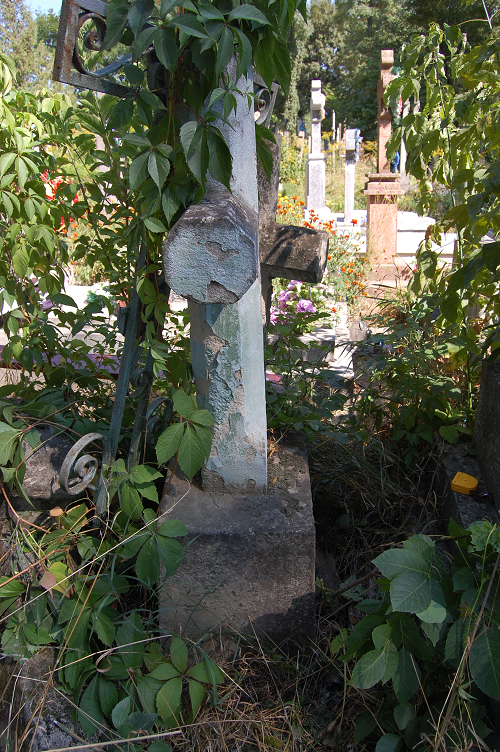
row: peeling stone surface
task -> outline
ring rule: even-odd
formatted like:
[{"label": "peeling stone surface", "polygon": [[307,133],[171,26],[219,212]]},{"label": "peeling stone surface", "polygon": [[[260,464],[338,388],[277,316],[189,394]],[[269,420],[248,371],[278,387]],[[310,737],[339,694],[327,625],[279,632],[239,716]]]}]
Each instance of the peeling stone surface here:
[{"label": "peeling stone surface", "polygon": [[219,195],[216,202],[209,196],[197,204],[190,206],[166,236],[163,245],[163,253],[166,281],[177,294],[199,303],[233,303],[240,299],[258,277],[258,213],[226,191],[227,196]]}]

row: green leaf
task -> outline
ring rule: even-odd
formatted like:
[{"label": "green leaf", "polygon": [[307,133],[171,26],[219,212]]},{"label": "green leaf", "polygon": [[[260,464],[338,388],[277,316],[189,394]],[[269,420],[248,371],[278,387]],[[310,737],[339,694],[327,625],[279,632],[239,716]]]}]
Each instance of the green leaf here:
[{"label": "green leaf", "polygon": [[167,462],[178,450],[187,425],[186,423],[174,423],[163,432],[158,439],[156,446],[156,453],[159,465],[161,465]]},{"label": "green leaf", "polygon": [[188,660],[188,650],[184,641],[178,637],[173,637],[170,649],[170,655],[173,665],[177,668],[179,672],[183,673],[186,671]]},{"label": "green leaf", "polygon": [[356,718],[354,733],[354,743],[358,744],[377,728],[377,723],[374,717],[371,713],[366,712]]},{"label": "green leaf", "polygon": [[228,17],[228,22],[235,20],[249,20],[258,22],[261,24],[270,24],[269,20],[266,17],[257,7],[249,4],[242,4],[232,10]]},{"label": "green leaf", "polygon": [[170,745],[165,742],[160,740],[157,740],[151,744],[148,748],[147,752],[172,752]]},{"label": "green leaf", "polygon": [[160,557],[157,544],[154,538],[150,538],[142,547],[137,557],[136,564],[136,574],[140,581],[149,587],[153,587],[159,578]]},{"label": "green leaf", "polygon": [[200,682],[214,684],[212,683],[218,684],[223,683],[225,678],[223,673],[213,662],[208,659],[204,659],[203,661],[196,664],[187,671],[187,676],[188,676]]},{"label": "green leaf", "polygon": [[115,637],[116,629],[110,618],[104,613],[101,612],[93,617],[93,624],[96,632],[99,638],[105,645],[110,646],[112,645]]},{"label": "green leaf", "polygon": [[138,613],[134,612],[124,619],[124,623],[117,629],[116,642],[119,647],[119,653],[124,665],[128,668],[137,668],[141,666],[144,659],[145,649],[145,645],[144,641],[146,637],[141,619]]},{"label": "green leaf", "polygon": [[155,668],[149,675],[150,677],[164,681],[174,678],[179,676],[179,672],[170,662],[165,662]]},{"label": "green leaf", "polygon": [[149,155],[148,162],[148,171],[160,191],[169,174],[171,165],[169,160],[153,149]]},{"label": "green leaf", "polygon": [[169,26],[176,26],[188,35],[204,39],[209,37],[207,31],[197,18],[190,14],[184,14],[182,15],[178,15],[170,22]]},{"label": "green leaf", "polygon": [[189,690],[189,694],[191,703],[192,711],[192,718],[194,719],[204,698],[206,694],[206,689],[202,684],[194,680],[190,679],[188,680]]},{"label": "green leaf", "polygon": [[208,410],[202,409],[204,410],[196,410],[189,416],[189,420],[193,423],[205,426],[211,426],[215,424],[215,419]]},{"label": "green leaf", "polygon": [[409,722],[415,718],[415,711],[413,706],[409,703],[404,703],[406,704],[401,704],[395,707],[393,712],[393,716],[398,728],[402,731],[405,729]]},{"label": "green leaf", "polygon": [[206,446],[203,439],[191,425],[187,424],[179,446],[178,461],[180,467],[190,481],[198,470],[200,470],[206,460]]},{"label": "green leaf", "polygon": [[390,641],[391,635],[391,626],[388,624],[383,624],[373,630],[372,634],[372,638],[375,648],[378,650],[384,649]]},{"label": "green leaf", "polygon": [[400,611],[414,613],[423,611],[431,604],[431,588],[429,580],[427,576],[418,572],[411,572],[400,575],[391,581],[390,590],[391,603],[394,611]]},{"label": "green leaf", "polygon": [[493,626],[485,628],[480,635],[475,639],[470,652],[469,659],[469,667],[473,678],[478,687],[486,694],[496,700],[500,700],[500,635],[497,626]]},{"label": "green leaf", "polygon": [[135,87],[139,87],[142,85],[144,78],[144,71],[135,65],[131,64],[123,64],[123,70],[127,78],[131,85]]},{"label": "green leaf", "polygon": [[122,98],[116,103],[111,113],[107,124],[112,128],[119,130],[123,129],[129,122],[133,116],[134,106],[134,100],[131,98]]},{"label": "green leaf", "polygon": [[140,519],[143,511],[143,506],[138,491],[128,482],[126,482],[121,485],[119,490],[120,504],[121,508],[126,516],[130,518],[131,520],[136,521]]},{"label": "green leaf", "polygon": [[106,20],[106,33],[104,41],[101,47],[102,51],[110,48],[117,44],[120,40],[127,24],[129,7],[128,3],[123,0],[111,0],[108,4]]},{"label": "green leaf", "polygon": [[111,717],[112,710],[118,702],[118,691],[114,683],[105,679],[101,675],[99,678],[99,684],[98,688],[100,705],[103,712],[106,716]]},{"label": "green leaf", "polygon": [[197,121],[189,121],[180,127],[180,133],[181,142],[189,169],[200,183],[203,187],[209,162],[209,154],[207,142],[207,136],[202,124]]},{"label": "green leaf", "polygon": [[187,529],[185,525],[180,520],[169,519],[160,525],[157,530],[158,535],[167,537],[171,538],[178,537],[183,537],[187,535]]},{"label": "green leaf", "polygon": [[165,683],[158,693],[156,700],[156,706],[159,714],[165,722],[170,721],[172,717],[176,717],[180,710],[180,702],[182,690],[182,682],[181,678],[173,678]]},{"label": "green leaf", "polygon": [[156,696],[162,685],[161,681],[152,677],[150,676],[138,676],[136,679],[137,692],[142,706],[146,712],[155,713],[156,711]]},{"label": "green leaf", "polygon": [[402,743],[402,738],[394,734],[387,733],[383,735],[379,740],[375,748],[375,752],[394,752]]},{"label": "green leaf", "polygon": [[277,79],[284,93],[285,97],[287,97],[291,78],[291,61],[290,54],[287,42],[283,37],[276,37],[273,48],[273,61]]},{"label": "green leaf", "polygon": [[418,665],[406,648],[402,648],[399,653],[399,661],[398,666],[392,678],[392,682],[395,694],[400,703],[404,704],[408,702],[414,694],[418,691],[419,687],[420,673]]},{"label": "green leaf", "polygon": [[173,188],[167,186],[163,194],[162,199],[162,207],[167,223],[170,224],[172,219],[181,206],[181,202]]},{"label": "green leaf", "polygon": [[353,671],[350,683],[351,685],[361,689],[369,689],[382,679],[386,670],[386,652],[383,650],[371,650],[359,659]]},{"label": "green leaf", "polygon": [[424,622],[432,624],[441,624],[445,620],[447,613],[445,608],[439,604],[432,600],[430,604],[424,611],[416,613],[417,617],[421,619]]},{"label": "green leaf", "polygon": [[126,722],[131,712],[132,708],[132,701],[130,696],[124,697],[124,699],[117,703],[112,712],[111,718],[114,726],[118,729]]},{"label": "green leaf", "polygon": [[167,229],[161,221],[156,218],[152,217],[147,217],[144,221],[145,226],[153,233],[166,233]]},{"label": "green leaf", "polygon": [[178,56],[178,50],[173,33],[168,29],[157,29],[154,39],[154,44],[155,50],[160,61],[168,71],[173,72],[177,62]]},{"label": "green leaf", "polygon": [[131,469],[130,474],[130,479],[135,483],[147,483],[163,477],[162,474],[152,467],[148,465],[136,465]]},{"label": "green leaf", "polygon": [[235,37],[231,28],[226,25],[224,25],[219,39],[217,53],[215,71],[216,76],[219,76],[226,67],[234,54]]},{"label": "green leaf", "polygon": [[16,153],[4,153],[0,158],[0,177],[4,177],[3,176],[11,166],[16,158]]},{"label": "green leaf", "polygon": [[160,555],[162,565],[165,567],[166,577],[171,576],[179,568],[184,556],[184,549],[182,545],[171,538],[163,536],[158,536],[157,543]]},{"label": "green leaf", "polygon": [[486,266],[490,271],[495,272],[500,264],[500,241],[494,241],[496,242],[487,243],[482,245],[482,258]]},{"label": "green leaf", "polygon": [[186,420],[190,420],[194,412],[198,412],[196,409],[196,404],[192,397],[183,390],[178,388],[173,395],[173,404],[174,410]]},{"label": "green leaf", "polygon": [[19,440],[22,435],[22,431],[4,423],[0,423],[0,466],[7,465],[13,454]]},{"label": "green leaf", "polygon": [[104,721],[104,716],[102,712],[99,696],[99,677],[97,674],[90,682],[82,696],[79,707],[81,712],[78,712],[78,719],[89,739],[90,739],[97,730],[99,730]]},{"label": "green leaf", "polygon": [[20,157],[16,157],[15,163],[15,167],[17,174],[19,185],[21,189],[24,189],[24,186],[29,175],[29,171],[27,166],[24,160]]},{"label": "green leaf", "polygon": [[145,152],[134,159],[131,164],[129,170],[129,185],[131,191],[135,190],[147,177],[147,168],[149,156],[149,152]]},{"label": "green leaf", "polygon": [[448,660],[457,666],[463,654],[465,647],[467,633],[472,629],[469,621],[459,617],[451,626],[448,632],[445,645],[445,653],[444,660]]},{"label": "green leaf", "polygon": [[232,170],[232,158],[231,153],[226,143],[217,129],[211,128],[208,133],[208,142],[209,154],[208,169],[213,178],[221,183],[230,190],[230,181]]},{"label": "green leaf", "polygon": [[373,564],[378,567],[383,576],[392,579],[402,574],[415,572],[427,575],[430,569],[430,562],[428,561],[417,552],[410,549],[401,549],[391,548],[380,554],[377,558],[373,560]]},{"label": "green leaf", "polygon": [[25,592],[26,588],[24,584],[18,580],[12,579],[8,576],[2,576],[0,579],[0,598],[17,598],[20,594]]}]

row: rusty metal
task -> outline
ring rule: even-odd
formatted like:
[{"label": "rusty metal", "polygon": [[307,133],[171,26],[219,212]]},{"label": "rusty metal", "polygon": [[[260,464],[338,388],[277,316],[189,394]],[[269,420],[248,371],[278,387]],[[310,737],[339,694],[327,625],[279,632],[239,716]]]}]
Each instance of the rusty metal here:
[{"label": "rusty metal", "polygon": [[98,52],[103,42],[106,31],[106,20],[108,4],[100,0],[63,0],[60,17],[53,75],[53,80],[72,85],[79,88],[92,90],[120,97],[132,96],[134,92],[131,88],[104,78],[116,72],[131,61],[131,55],[122,56],[109,65],[95,71],[91,71],[87,69],[81,57],[78,45],[80,32],[84,24],[92,20],[96,26],[96,30],[87,32],[83,40],[83,45],[88,51]]}]

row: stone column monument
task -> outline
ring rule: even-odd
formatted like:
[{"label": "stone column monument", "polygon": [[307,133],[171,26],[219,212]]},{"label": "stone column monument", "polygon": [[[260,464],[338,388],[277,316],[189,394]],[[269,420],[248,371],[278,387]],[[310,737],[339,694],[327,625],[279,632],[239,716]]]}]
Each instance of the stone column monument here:
[{"label": "stone column monument", "polygon": [[[189,299],[193,369],[199,407],[209,409],[214,417],[212,453],[202,473],[202,482],[189,482],[179,473],[169,478],[162,514],[185,522],[190,540],[182,567],[162,588],[160,602],[162,629],[196,636],[224,621],[242,632],[262,631],[276,639],[293,634],[310,635],[314,629],[315,530],[304,437],[282,440],[272,455],[269,485],[267,481],[267,451],[263,327],[259,251],[259,213],[254,113],[246,94],[252,87],[252,72],[238,80],[237,111],[230,114],[227,124],[218,123],[232,152],[231,192],[213,180],[202,202],[188,208],[167,236],[163,246],[165,277],[173,290]],[[234,80],[236,65],[230,65],[228,71]],[[319,242],[326,261],[326,243]]]},{"label": "stone column monument", "polygon": [[322,220],[331,219],[331,211],[325,206],[326,172],[325,158],[322,150],[321,123],[325,116],[325,96],[321,91],[321,80],[312,80],[310,107],[311,113],[311,145],[306,168],[305,180],[306,186],[306,211],[312,211]]},{"label": "stone column monument", "polygon": [[390,109],[385,105],[384,98],[385,89],[393,77],[394,50],[381,50],[380,74],[377,91],[378,111],[377,173],[369,175],[365,193],[367,197],[367,248],[376,279],[393,278],[396,270],[393,259],[397,252],[397,197],[404,192],[398,181],[398,174],[390,172],[390,165],[387,158],[386,145],[392,131],[392,117]]},{"label": "stone column monument", "polygon": [[344,223],[347,224],[351,222],[353,216],[354,204],[355,182],[356,145],[356,129],[346,129],[345,164],[345,181],[344,204]]}]

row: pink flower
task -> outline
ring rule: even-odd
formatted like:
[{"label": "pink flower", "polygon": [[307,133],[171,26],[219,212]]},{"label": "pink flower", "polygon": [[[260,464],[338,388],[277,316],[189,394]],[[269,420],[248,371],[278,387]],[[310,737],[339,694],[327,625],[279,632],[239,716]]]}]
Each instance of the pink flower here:
[{"label": "pink flower", "polygon": [[301,312],[316,313],[316,309],[314,305],[311,300],[305,299],[299,299],[296,308],[296,312],[299,313]]}]

